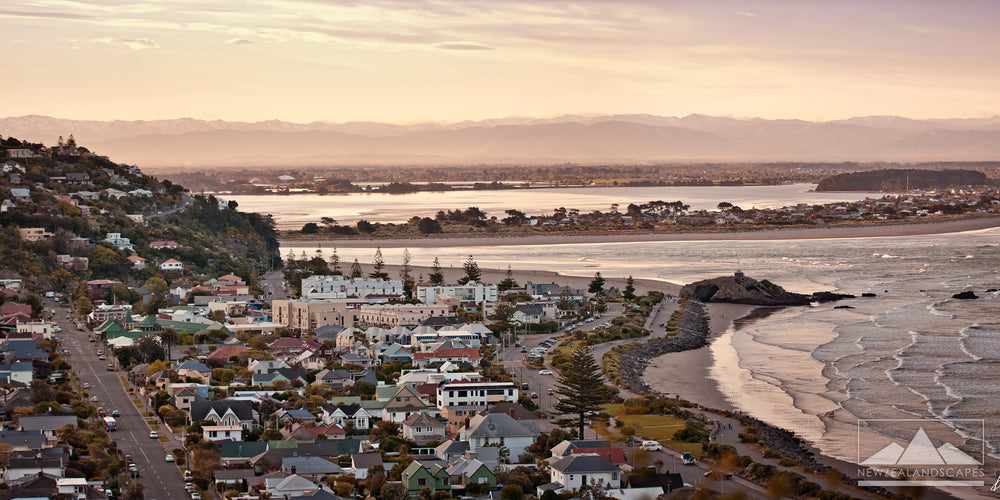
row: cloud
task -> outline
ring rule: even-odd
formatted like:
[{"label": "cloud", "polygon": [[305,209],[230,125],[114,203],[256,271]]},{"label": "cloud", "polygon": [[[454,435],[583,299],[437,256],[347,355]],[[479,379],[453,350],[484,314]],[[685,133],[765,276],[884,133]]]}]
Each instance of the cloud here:
[{"label": "cloud", "polygon": [[245,38],[238,37],[236,38],[232,38],[226,41],[225,43],[230,44],[250,44],[254,43],[253,41]]},{"label": "cloud", "polygon": [[145,38],[131,38],[125,39],[108,37],[110,38],[105,38],[93,39],[92,42],[105,44],[115,46],[124,46],[133,50],[140,50],[159,49],[163,47],[156,40]]},{"label": "cloud", "polygon": [[493,47],[472,42],[447,42],[435,44],[432,46],[435,48],[446,50],[475,51],[490,51],[495,49]]}]

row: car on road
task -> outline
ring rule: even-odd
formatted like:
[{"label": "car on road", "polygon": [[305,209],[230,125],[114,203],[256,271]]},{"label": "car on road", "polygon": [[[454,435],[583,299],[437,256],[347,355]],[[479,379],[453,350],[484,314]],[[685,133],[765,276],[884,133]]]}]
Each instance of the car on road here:
[{"label": "car on road", "polygon": [[159,436],[158,435],[157,431],[151,431],[149,434],[149,438],[152,439],[158,439]]},{"label": "car on road", "polygon": [[202,498],[200,494],[196,492],[193,492],[191,495],[191,499],[194,500],[202,500]]},{"label": "car on road", "polygon": [[733,474],[728,472],[724,472],[716,471],[709,470],[704,473],[704,477],[716,480],[730,480],[733,478]]},{"label": "car on road", "polygon": [[531,392],[531,398],[533,399],[537,399],[539,397],[537,393],[533,392],[532,394]]},{"label": "car on road", "polygon": [[98,400],[97,396],[92,396],[91,398],[91,402],[96,403],[98,402]]},{"label": "car on road", "polygon": [[114,371],[114,366],[112,364],[108,364],[107,367],[107,371]]},{"label": "car on road", "polygon": [[520,349],[520,352],[523,353],[527,353],[527,348],[522,346]]},{"label": "car on road", "polygon": [[540,375],[553,375],[553,372],[549,370],[545,369],[538,371],[539,376]]},{"label": "car on road", "polygon": [[695,459],[690,453],[685,453],[681,456],[683,465],[695,465],[696,460]]},{"label": "car on road", "polygon": [[185,484],[185,489],[189,494],[192,493],[196,492],[196,487],[191,483],[189,482]]},{"label": "car on road", "polygon": [[553,392],[553,388],[552,390],[551,388],[547,390],[547,395],[552,395],[554,394]]},{"label": "car on road", "polygon": [[116,418],[120,417],[120,413],[117,409],[112,411],[112,417]]},{"label": "car on road", "polygon": [[83,386],[84,389],[88,389],[90,388],[90,384],[88,383],[84,383]]},{"label": "car on road", "polygon": [[175,460],[173,455],[171,454],[167,454],[165,457],[165,461],[168,462],[174,462]]},{"label": "car on road", "polygon": [[657,441],[653,440],[644,440],[640,446],[640,449],[646,451],[659,451],[663,448],[662,444]]}]

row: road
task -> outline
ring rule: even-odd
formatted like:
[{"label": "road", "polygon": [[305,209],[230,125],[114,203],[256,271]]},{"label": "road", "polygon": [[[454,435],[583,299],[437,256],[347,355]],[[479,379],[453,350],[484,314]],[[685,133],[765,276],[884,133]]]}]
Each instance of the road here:
[{"label": "road", "polygon": [[100,342],[88,342],[88,332],[79,331],[68,317],[69,308],[60,308],[52,300],[45,300],[45,307],[56,312],[54,319],[63,331],[57,335],[73,370],[80,378],[81,383],[89,383],[88,395],[97,397],[96,405],[104,408],[109,416],[116,408],[121,414],[116,419],[119,429],[108,434],[123,456],[128,453],[133,456],[140,473],[138,480],[144,487],[144,498],[162,500],[190,500],[189,496],[184,489],[183,475],[178,467],[165,461],[168,449],[180,448],[180,443],[164,428],[159,430],[161,435],[167,434],[169,440],[165,442],[149,438],[150,428],[128,395],[119,376],[119,371],[107,371],[107,365],[113,360],[100,360],[97,354],[98,350],[106,352],[106,347]]}]

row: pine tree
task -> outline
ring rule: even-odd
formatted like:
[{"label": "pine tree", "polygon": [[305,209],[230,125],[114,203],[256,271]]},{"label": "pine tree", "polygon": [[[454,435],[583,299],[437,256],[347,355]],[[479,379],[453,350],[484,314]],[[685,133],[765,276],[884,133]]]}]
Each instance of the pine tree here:
[{"label": "pine tree", "polygon": [[335,247],[333,249],[333,253],[330,258],[329,263],[330,261],[330,267],[334,275],[341,275],[343,274],[340,268],[340,259]]},{"label": "pine tree", "polygon": [[444,278],[441,266],[437,257],[435,257],[431,269],[431,271],[428,276],[428,280],[435,285],[444,285]]},{"label": "pine tree", "polygon": [[497,284],[498,290],[501,293],[511,289],[519,287],[519,285],[513,277],[512,271],[509,265],[507,270],[505,278]]},{"label": "pine tree", "polygon": [[557,403],[553,409],[564,415],[573,415],[574,417],[560,421],[560,425],[578,424],[579,438],[583,439],[585,426],[588,420],[601,411],[602,405],[608,403],[614,394],[614,389],[604,385],[601,370],[592,356],[588,347],[581,345],[572,354],[571,361],[561,373],[556,383]]},{"label": "pine tree", "polygon": [[457,282],[463,285],[472,281],[478,281],[481,277],[481,271],[478,265],[475,261],[471,254],[462,266],[465,272],[465,276]]},{"label": "pine tree", "polygon": [[412,299],[413,289],[416,283],[411,274],[412,270],[410,266],[411,257],[408,249],[404,249],[402,257],[402,264],[400,270],[400,278],[403,283],[403,287],[407,297]]},{"label": "pine tree", "polygon": [[388,273],[384,272],[385,265],[383,256],[380,247],[377,247],[377,249],[373,259],[373,271],[369,275],[369,277],[378,279],[387,280],[389,279]]},{"label": "pine tree", "polygon": [[363,272],[361,267],[357,259],[355,259],[351,267],[350,276],[351,279],[363,277]]},{"label": "pine tree", "polygon": [[596,295],[600,296],[604,294],[604,288],[605,281],[600,272],[596,272],[594,278],[590,283],[588,288],[588,292]]},{"label": "pine tree", "polygon": [[631,275],[629,275],[626,281],[626,285],[623,292],[623,298],[628,301],[634,300],[636,297],[635,292],[634,281]]}]

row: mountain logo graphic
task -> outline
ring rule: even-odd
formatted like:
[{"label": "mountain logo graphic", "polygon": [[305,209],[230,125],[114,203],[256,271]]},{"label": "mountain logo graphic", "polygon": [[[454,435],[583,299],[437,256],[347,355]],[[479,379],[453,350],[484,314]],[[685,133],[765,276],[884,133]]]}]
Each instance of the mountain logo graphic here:
[{"label": "mountain logo graphic", "polygon": [[933,444],[922,427],[916,433],[908,445],[904,448],[895,442],[890,444],[874,454],[860,464],[864,466],[922,465],[982,465],[980,462],[948,442],[936,448]]}]

